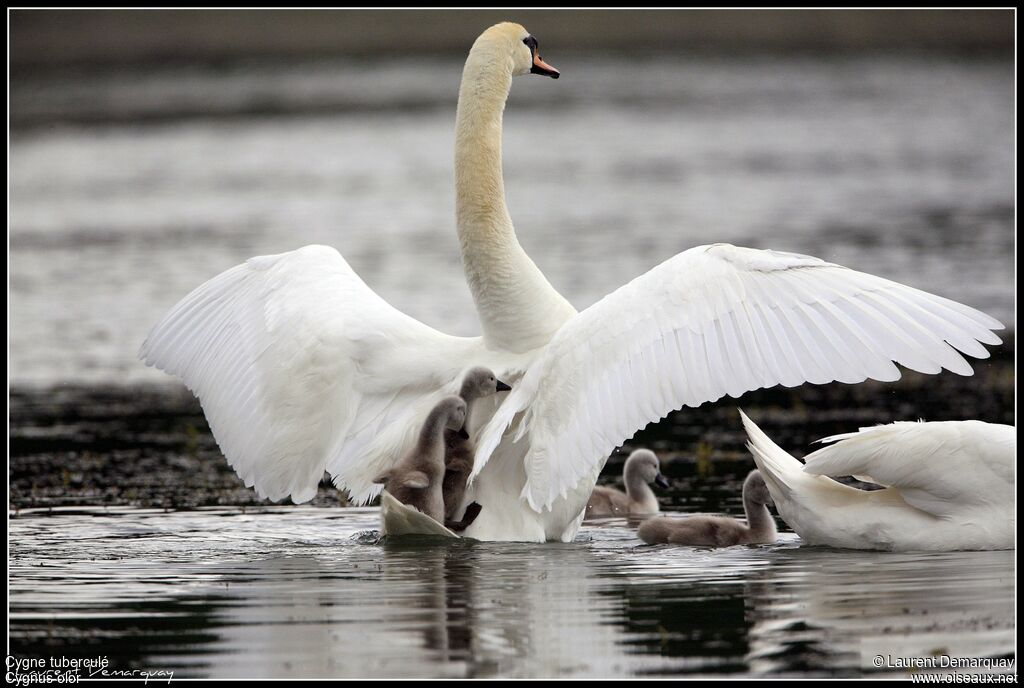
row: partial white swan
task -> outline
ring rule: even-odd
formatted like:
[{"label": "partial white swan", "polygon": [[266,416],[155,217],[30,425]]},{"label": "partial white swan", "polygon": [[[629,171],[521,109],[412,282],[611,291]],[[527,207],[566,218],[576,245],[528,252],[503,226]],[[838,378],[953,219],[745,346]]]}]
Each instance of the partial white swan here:
[{"label": "partial white swan", "polygon": [[[903,551],[925,550],[932,551],[1014,549],[1015,522],[1015,427],[974,421],[936,422],[898,422],[822,439],[834,443],[807,456],[804,465],[776,445],[741,411],[749,448],[766,481],[780,515],[805,543],[846,548]],[[839,483],[825,476],[850,476],[887,486],[883,490],[863,491]]]},{"label": "partial white swan", "polygon": [[632,452],[625,463],[623,470],[623,481],[627,492],[608,487],[595,487],[586,505],[586,517],[645,515],[659,513],[660,509],[657,498],[650,486],[651,481],[662,487],[668,487],[668,481],[660,471],[660,463],[654,452],[646,449],[639,449]]},{"label": "partial white swan", "polygon": [[[899,378],[894,361],[921,372],[938,373],[942,367],[967,375],[972,369],[955,349],[979,358],[989,355],[979,343],[998,344],[998,321],[955,302],[810,257],[717,244],[682,252],[579,314],[556,292],[519,245],[506,208],[501,170],[501,116],[514,74],[555,74],[539,57],[535,41],[521,25],[505,23],[489,28],[473,44],[463,74],[457,115],[455,165],[457,227],[465,273],[481,320],[482,337],[468,338],[445,335],[394,309],[373,292],[334,249],[316,245],[250,260],[219,275],[186,296],[154,328],[140,350],[145,362],[182,378],[200,400],[220,448],[241,477],[263,497],[301,502],[312,498],[325,469],[357,504],[371,500],[380,489],[371,482],[407,451],[430,408],[444,396],[456,393],[460,372],[472,365],[484,365],[515,387],[497,415],[480,434],[472,484],[466,499],[484,507],[465,535],[484,540],[572,540],[605,457],[636,430],[676,409],[766,386]],[[494,411],[480,406],[474,426]]]},{"label": "partial white swan", "polygon": [[743,523],[730,517],[699,514],[677,517],[657,517],[645,520],[638,528],[638,537],[648,544],[674,544],[713,547],[725,547],[741,544],[753,544],[772,543],[777,539],[776,523],[767,507],[773,502],[764,479],[758,470],[753,470],[747,475],[742,488],[742,498],[747,523]]}]

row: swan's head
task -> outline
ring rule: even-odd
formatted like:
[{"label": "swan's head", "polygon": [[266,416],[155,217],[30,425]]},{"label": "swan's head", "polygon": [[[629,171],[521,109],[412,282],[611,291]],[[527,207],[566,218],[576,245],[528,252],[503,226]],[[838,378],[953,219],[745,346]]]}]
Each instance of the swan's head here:
[{"label": "swan's head", "polygon": [[754,470],[746,477],[743,487],[743,494],[744,498],[758,504],[773,506],[774,504],[770,493],[764,479],[759,470]]},{"label": "swan's head", "polygon": [[485,50],[489,53],[508,56],[513,75],[537,74],[557,79],[560,75],[559,71],[545,62],[540,56],[538,42],[523,26],[509,21],[489,27],[477,40],[472,51]]},{"label": "swan's head", "polygon": [[475,367],[468,370],[464,376],[459,395],[467,402],[477,399],[493,395],[501,391],[510,391],[511,387],[497,378],[493,371],[485,367]]},{"label": "swan's head", "polygon": [[660,463],[656,455],[651,450],[641,449],[632,452],[625,463],[624,472],[624,478],[628,485],[633,480],[641,480],[645,483],[654,483],[664,488],[670,487],[668,481],[660,471]]},{"label": "swan's head", "polygon": [[465,402],[459,397],[452,396],[446,398],[439,402],[437,407],[444,415],[446,419],[445,424],[445,428],[457,431],[461,430],[465,423],[467,411]]}]

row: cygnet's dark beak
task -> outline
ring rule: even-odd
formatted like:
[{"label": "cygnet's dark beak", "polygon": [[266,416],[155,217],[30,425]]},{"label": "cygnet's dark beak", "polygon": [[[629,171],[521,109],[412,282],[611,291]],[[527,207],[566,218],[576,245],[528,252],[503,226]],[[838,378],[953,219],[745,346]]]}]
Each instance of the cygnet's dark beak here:
[{"label": "cygnet's dark beak", "polygon": [[499,380],[498,380],[496,384],[496,391],[499,392],[505,391],[509,391],[513,388],[511,386]]},{"label": "cygnet's dark beak", "polygon": [[457,434],[460,438],[468,440],[469,439],[469,435],[465,427],[463,427],[463,428],[459,430]]},{"label": "cygnet's dark beak", "polygon": [[670,485],[669,482],[665,476],[659,472],[655,478],[655,483],[662,488],[669,488]]}]

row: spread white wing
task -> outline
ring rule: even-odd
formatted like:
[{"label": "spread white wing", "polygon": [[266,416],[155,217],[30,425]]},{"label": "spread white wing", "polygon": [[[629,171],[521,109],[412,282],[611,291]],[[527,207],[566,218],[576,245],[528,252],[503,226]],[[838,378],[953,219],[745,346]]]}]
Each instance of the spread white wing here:
[{"label": "spread white wing", "polygon": [[831,444],[805,457],[804,472],[829,476],[863,475],[880,484],[897,488],[905,501],[912,506],[940,517],[947,517],[966,507],[1006,503],[1013,500],[1015,445],[1015,429],[1011,426],[972,421],[951,421],[947,422],[900,422],[861,429],[857,432],[838,435],[820,440]]},{"label": "spread white wing", "polygon": [[293,252],[253,258],[211,279],[180,301],[152,331],[139,352],[146,363],[180,377],[200,400],[216,440],[239,476],[260,495],[276,500],[289,496],[298,504],[313,497],[326,468],[357,502],[368,499],[381,489],[370,481],[395,459],[434,399],[454,390],[454,381],[480,340],[447,336],[394,309],[365,285],[335,249],[309,245]]},{"label": "spread white wing", "polygon": [[611,450],[643,426],[679,408],[776,385],[899,379],[900,372],[893,362],[924,373],[937,373],[943,368],[966,376],[973,371],[957,350],[980,359],[989,355],[981,343],[998,344],[1001,340],[990,331],[1003,326],[985,314],[956,302],[807,256],[718,245],[695,247],[666,261],[567,321],[502,405],[481,436],[473,475],[478,473],[519,413],[524,413],[514,436],[529,445],[524,458],[527,480],[522,494],[538,512],[593,473]]}]

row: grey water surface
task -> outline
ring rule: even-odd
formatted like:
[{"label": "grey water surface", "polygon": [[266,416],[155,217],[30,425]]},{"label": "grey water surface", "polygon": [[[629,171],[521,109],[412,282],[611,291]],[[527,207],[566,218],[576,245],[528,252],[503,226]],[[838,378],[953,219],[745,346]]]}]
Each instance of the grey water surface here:
[{"label": "grey water surface", "polygon": [[169,511],[126,508],[60,509],[23,512],[11,522],[11,652],[16,655],[107,656],[115,668],[173,672],[175,677],[463,677],[626,676],[730,674],[859,676],[872,673],[875,656],[1003,656],[1015,653],[1014,552],[874,553],[799,547],[795,535],[783,534],[778,545],[716,549],[642,545],[625,519],[605,519],[586,526],[571,545],[429,541],[378,542],[376,509],[266,508]]},{"label": "grey water surface", "polygon": [[[250,257],[321,242],[336,247],[372,288],[400,309],[446,332],[471,336],[480,332],[462,273],[453,221],[453,123],[461,65],[459,60],[425,58],[387,61],[349,60],[62,72],[20,76],[11,85],[10,198],[10,378],[16,384],[163,381],[163,376],[138,364],[135,355],[149,328],[177,301],[205,280]],[[925,289],[982,309],[1014,326],[1014,82],[1011,62],[934,55],[840,57],[560,56],[552,45],[545,55],[564,72],[562,79],[516,78],[505,116],[504,159],[507,201],[523,245],[558,290],[580,309],[683,249],[716,241],[809,254]]]}]

